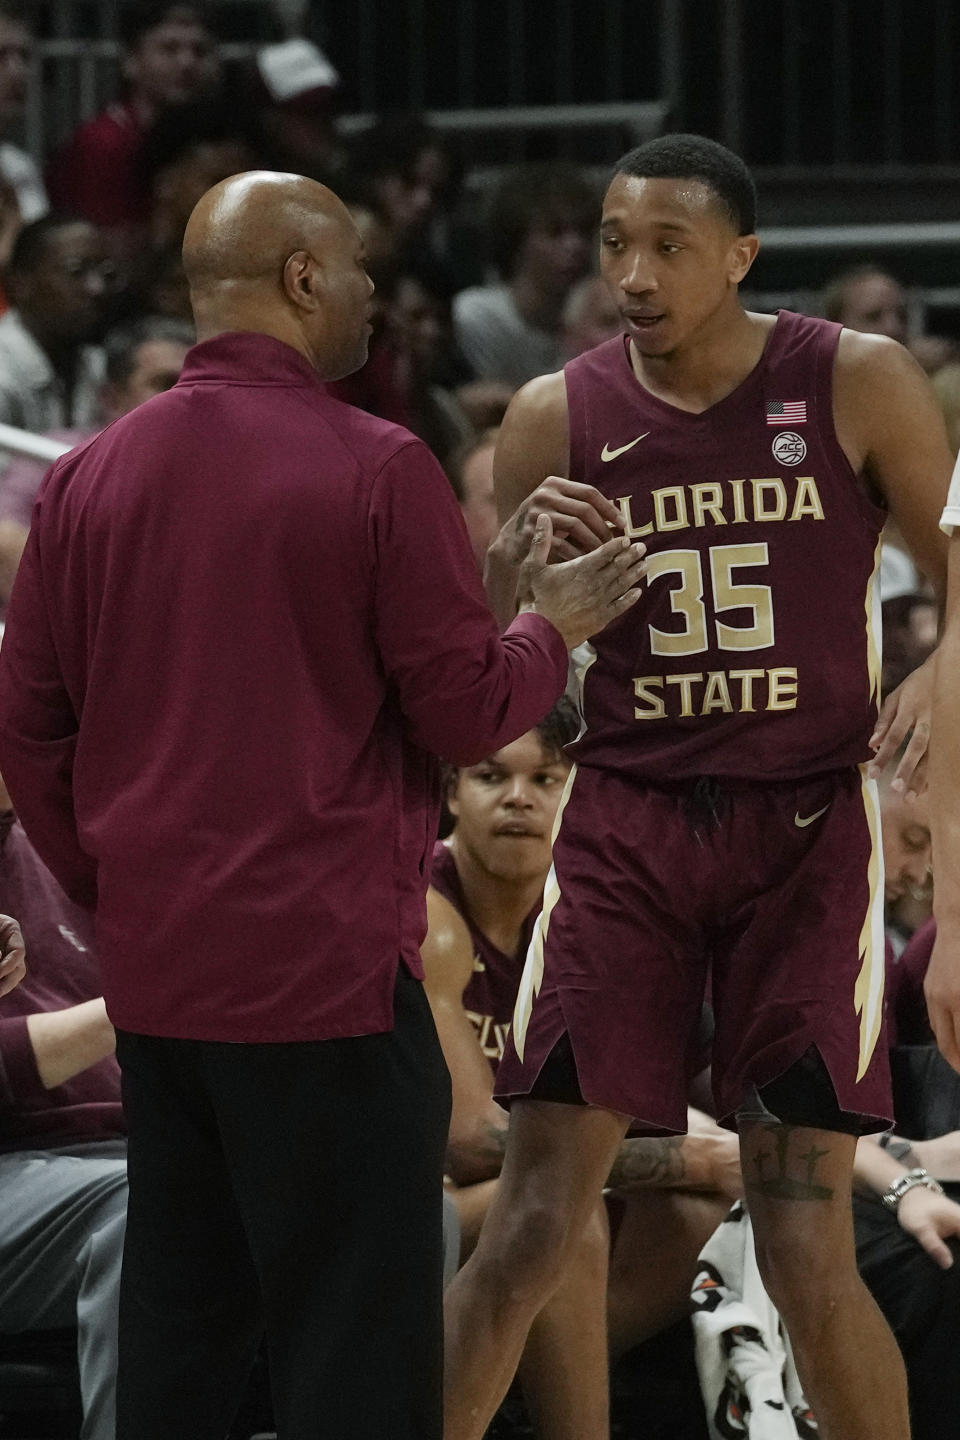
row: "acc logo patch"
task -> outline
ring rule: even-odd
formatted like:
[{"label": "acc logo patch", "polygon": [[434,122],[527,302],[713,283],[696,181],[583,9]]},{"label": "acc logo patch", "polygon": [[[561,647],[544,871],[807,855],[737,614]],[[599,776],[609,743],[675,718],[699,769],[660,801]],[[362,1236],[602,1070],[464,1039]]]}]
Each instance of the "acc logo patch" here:
[{"label": "acc logo patch", "polygon": [[775,458],[782,464],[789,466],[799,465],[807,455],[807,447],[802,437],[793,431],[782,431],[776,436],[772,445],[772,451]]}]

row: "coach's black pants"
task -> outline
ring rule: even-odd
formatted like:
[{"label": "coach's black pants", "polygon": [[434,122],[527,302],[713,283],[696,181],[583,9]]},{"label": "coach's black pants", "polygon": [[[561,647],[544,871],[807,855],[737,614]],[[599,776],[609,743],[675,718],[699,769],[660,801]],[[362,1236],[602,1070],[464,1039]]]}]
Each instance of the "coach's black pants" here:
[{"label": "coach's black pants", "polygon": [[224,1440],[262,1333],[266,1334],[279,1436],[288,1440],[441,1440],[442,1167],[449,1119],[449,1081],[423,989],[400,968],[395,995],[395,1030],[386,1034],[304,1043],[238,1045],[118,1034],[129,1137],[129,1209],[121,1288],[117,1440]]}]

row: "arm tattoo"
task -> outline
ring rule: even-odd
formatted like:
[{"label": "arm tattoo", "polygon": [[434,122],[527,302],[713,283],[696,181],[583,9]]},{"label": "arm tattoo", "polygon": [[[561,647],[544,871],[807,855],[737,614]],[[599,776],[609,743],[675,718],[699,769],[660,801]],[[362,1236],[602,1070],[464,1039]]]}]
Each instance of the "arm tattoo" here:
[{"label": "arm tattoo", "polygon": [[761,1141],[751,1159],[749,1171],[745,1176],[748,1187],[761,1194],[776,1198],[798,1201],[823,1201],[832,1199],[834,1192],[833,1188],[818,1182],[815,1177],[821,1161],[831,1153],[828,1149],[818,1149],[812,1140],[807,1146],[790,1144],[798,1127],[782,1124],[762,1126],[770,1146]]},{"label": "arm tattoo", "polygon": [[686,1164],[682,1149],[685,1136],[628,1139],[622,1145],[614,1162],[607,1184],[612,1189],[622,1190],[677,1187],[683,1183],[686,1175]]}]

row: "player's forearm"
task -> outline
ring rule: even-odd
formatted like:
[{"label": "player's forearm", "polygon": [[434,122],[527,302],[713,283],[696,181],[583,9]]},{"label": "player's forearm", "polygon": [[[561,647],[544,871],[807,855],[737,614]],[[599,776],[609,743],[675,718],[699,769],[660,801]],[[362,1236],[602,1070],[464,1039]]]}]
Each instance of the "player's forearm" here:
[{"label": "player's forearm", "polygon": [[902,1159],[896,1159],[885,1149],[880,1146],[876,1137],[866,1136],[858,1140],[854,1162],[853,1177],[855,1189],[881,1195],[907,1170],[921,1164],[920,1158],[909,1154]]},{"label": "player's forearm", "polygon": [[41,1082],[46,1089],[52,1089],[115,1052],[115,1033],[107,1017],[103,1000],[99,998],[64,1010],[30,1015],[27,1019],[27,1028]]},{"label": "player's forearm", "polygon": [[654,1189],[674,1189],[711,1191],[717,1188],[712,1137],[688,1135],[680,1136],[629,1139],[624,1141],[616,1158],[607,1183],[610,1188],[622,1191]]}]

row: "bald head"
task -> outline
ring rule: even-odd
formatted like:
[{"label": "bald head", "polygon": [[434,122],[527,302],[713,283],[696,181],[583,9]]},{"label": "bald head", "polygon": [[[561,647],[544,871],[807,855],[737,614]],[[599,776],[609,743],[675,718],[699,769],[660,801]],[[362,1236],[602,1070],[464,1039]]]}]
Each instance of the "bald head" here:
[{"label": "bald head", "polygon": [[363,267],[363,241],[350,213],[330,189],[302,176],[253,170],[218,183],[202,197],[190,217],[183,241],[183,261],[200,339],[227,331],[258,331],[281,339],[306,355],[326,379],[350,372],[364,362],[369,331],[366,312],[372,286]]}]

